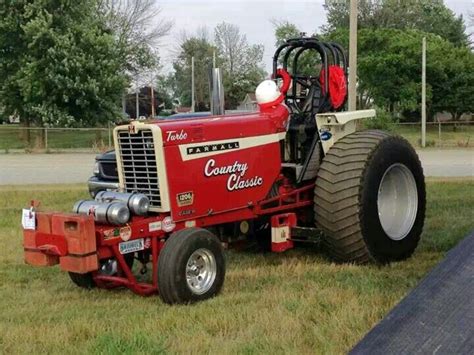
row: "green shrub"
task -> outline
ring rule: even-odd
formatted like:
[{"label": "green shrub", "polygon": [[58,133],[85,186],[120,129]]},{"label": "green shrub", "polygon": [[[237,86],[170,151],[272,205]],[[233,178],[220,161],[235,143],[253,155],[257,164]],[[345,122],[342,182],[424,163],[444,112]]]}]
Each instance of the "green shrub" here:
[{"label": "green shrub", "polygon": [[376,117],[368,119],[363,120],[363,124],[364,128],[369,129],[378,129],[388,131],[394,131],[398,122],[391,114],[381,109],[377,109]]}]

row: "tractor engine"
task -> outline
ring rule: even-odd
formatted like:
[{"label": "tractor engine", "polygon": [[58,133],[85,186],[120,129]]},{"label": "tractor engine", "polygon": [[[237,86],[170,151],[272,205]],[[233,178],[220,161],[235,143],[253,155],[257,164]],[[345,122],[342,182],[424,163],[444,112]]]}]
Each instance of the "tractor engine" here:
[{"label": "tractor engine", "polygon": [[259,201],[263,200],[280,174],[281,164],[281,147],[286,135],[286,129],[289,112],[285,106],[281,105],[276,109],[266,112],[204,118],[147,123],[133,122],[129,125],[115,128],[115,140],[120,183],[124,192],[145,194],[150,200],[149,211],[161,213],[170,212],[173,221],[193,219],[199,216],[217,214],[234,209],[254,205]]}]

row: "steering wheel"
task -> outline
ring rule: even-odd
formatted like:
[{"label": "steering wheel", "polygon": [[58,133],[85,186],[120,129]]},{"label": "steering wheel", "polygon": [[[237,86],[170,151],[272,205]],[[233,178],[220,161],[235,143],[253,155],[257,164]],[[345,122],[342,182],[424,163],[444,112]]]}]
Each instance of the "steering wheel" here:
[{"label": "steering wheel", "polygon": [[319,80],[318,78],[309,76],[311,77],[309,77],[304,75],[295,75],[294,78],[295,82],[299,84],[304,88],[306,89],[310,89],[312,85],[313,85],[315,81]]}]

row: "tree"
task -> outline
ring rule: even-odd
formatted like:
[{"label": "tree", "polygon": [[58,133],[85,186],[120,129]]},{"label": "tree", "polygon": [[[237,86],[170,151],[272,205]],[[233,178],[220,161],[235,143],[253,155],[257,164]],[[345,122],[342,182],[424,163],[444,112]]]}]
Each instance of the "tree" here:
[{"label": "tree", "polygon": [[446,47],[442,49],[443,55],[439,58],[432,58],[432,60],[440,60],[443,68],[443,78],[438,82],[431,83],[433,95],[432,104],[432,112],[439,112],[445,111],[451,113],[453,119],[458,120],[465,113],[470,113],[474,112],[474,54],[468,48],[451,48],[446,52]]},{"label": "tree", "polygon": [[180,47],[177,58],[173,64],[174,72],[173,88],[175,93],[179,95],[181,105],[187,106],[191,106],[191,66],[192,56],[195,60],[195,99],[197,111],[205,111],[209,109],[209,70],[212,66],[213,59],[213,55],[216,51],[216,48],[204,38],[192,37],[185,38]]},{"label": "tree", "polygon": [[[164,97],[162,92],[153,87],[153,96],[154,100],[152,101],[151,94],[152,87],[148,86],[143,87],[139,88],[138,95],[139,112],[139,116],[151,117],[152,113],[152,102],[155,107],[155,115],[159,115],[163,109],[166,104],[169,109],[170,108],[171,102],[168,97]],[[136,93],[131,93],[126,96],[126,112],[130,117],[134,118],[138,118],[136,114]]]},{"label": "tree", "polygon": [[156,0],[98,0],[98,12],[102,17],[107,27],[114,35],[122,63],[124,72],[135,74],[148,70],[158,65],[158,46],[161,39],[168,34],[174,23],[169,20],[164,20],[160,18],[161,10],[156,4]]},{"label": "tree", "polygon": [[114,36],[106,29],[97,13],[96,1],[92,0],[75,1],[65,0],[38,0],[34,1],[18,0],[0,2],[0,79],[0,105],[7,115],[18,114],[22,122],[28,125],[32,123],[40,126],[46,124],[73,126],[94,125],[114,119],[118,112],[118,102],[127,82],[121,72],[121,63]]},{"label": "tree", "polygon": [[[283,44],[286,40],[299,37],[302,33],[295,25],[290,23],[287,21],[281,21],[273,20],[276,42],[276,48]],[[310,50],[311,51],[305,51],[298,59],[298,74],[313,76],[317,74],[316,71],[321,61],[318,54],[317,56],[314,51]],[[290,73],[293,73],[293,63],[294,53],[292,53],[288,60],[288,68],[287,68]],[[280,55],[279,63],[282,64],[281,57]],[[316,34],[312,34],[311,36],[316,37]]]},{"label": "tree", "polygon": [[272,23],[274,27],[275,31],[275,35],[276,41],[275,46],[278,47],[283,44],[286,40],[293,38],[295,38],[299,36],[301,32],[295,25],[287,21],[284,21],[272,20]]},{"label": "tree", "polygon": [[171,109],[174,104],[173,100],[174,94],[172,90],[173,76],[172,74],[163,75],[159,74],[155,76],[154,83],[155,90],[158,98],[159,112],[163,109]]},{"label": "tree", "polygon": [[258,84],[263,80],[265,73],[262,67],[263,51],[263,45],[250,45],[245,35],[240,33],[239,27],[235,25],[224,22],[216,26],[215,31],[215,41],[224,75],[225,100],[226,108],[235,109],[248,92],[253,92]]},{"label": "tree", "polygon": [[[448,8],[444,4],[443,0],[358,0],[358,29],[368,28],[375,29],[382,28],[405,29],[417,29],[424,32],[436,34],[458,46],[466,46],[468,43],[468,37],[465,32],[466,30],[463,17],[461,16],[456,17],[454,13]],[[334,1],[328,2],[324,5],[327,12],[327,25],[323,26],[322,30],[325,35],[339,29],[349,29],[349,0],[346,1]]]},{"label": "tree", "polygon": [[[363,108],[373,102],[378,106],[385,108],[394,114],[402,112],[409,112],[418,111],[421,100],[421,44],[423,36],[427,38],[427,106],[431,117],[437,112],[445,111],[451,112],[454,119],[459,118],[461,114],[474,110],[473,99],[474,82],[472,70],[474,55],[468,48],[458,47],[436,35],[430,34],[415,30],[377,29],[363,29],[358,32],[358,61],[359,107]],[[347,46],[348,36],[347,30],[334,31],[330,39]]]}]

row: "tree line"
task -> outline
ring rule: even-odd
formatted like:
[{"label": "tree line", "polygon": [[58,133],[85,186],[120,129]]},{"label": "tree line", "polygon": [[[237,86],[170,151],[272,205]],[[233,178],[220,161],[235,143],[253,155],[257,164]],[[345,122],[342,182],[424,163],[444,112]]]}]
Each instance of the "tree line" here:
[{"label": "tree line", "polygon": [[3,117],[16,116],[26,125],[42,126],[46,124],[68,126],[101,125],[119,116],[121,99],[134,73],[156,66],[157,58],[155,51],[156,41],[168,33],[172,26],[172,22],[164,21],[153,24],[153,17],[160,14],[153,0],[136,2],[124,0],[33,0],[6,0],[0,3],[0,92],[0,109]]},{"label": "tree line", "polygon": [[[160,46],[172,28],[173,23],[162,18],[155,0],[132,1],[128,0],[6,0],[0,3],[0,108],[0,118],[19,117],[22,124],[38,126],[50,125],[63,126],[98,126],[121,117],[123,108],[134,113],[134,95],[131,91],[139,91],[141,97],[146,97],[144,86],[154,86],[157,110],[175,105],[191,106],[191,57],[195,57],[196,110],[209,110],[209,70],[215,60],[217,65],[223,69],[227,108],[235,108],[248,91],[252,91],[265,74],[262,64],[263,46],[250,44],[236,25],[222,23],[215,28],[212,37],[206,29],[195,34],[183,36],[172,64],[172,73],[162,73],[159,52]],[[148,103],[140,102],[142,107]]]},{"label": "tree line", "polygon": [[[223,22],[211,30],[203,28],[192,34],[183,34],[178,42],[170,72],[163,73],[159,49],[174,25],[162,17],[155,0],[3,0],[0,6],[0,117],[18,116],[24,125],[95,126],[120,118],[128,94],[135,85],[144,96],[143,83],[154,85],[157,107],[191,106],[191,57],[195,59],[195,92],[196,110],[209,110],[209,69],[215,64],[223,69],[226,109],[234,109],[266,76],[263,64],[263,45],[250,43],[236,25]],[[428,45],[427,61],[428,107],[431,118],[436,112],[447,111],[457,120],[463,113],[474,111],[474,57],[463,17],[454,15],[441,0],[359,0],[358,63],[358,108],[378,106],[401,118],[411,119],[419,117],[421,64],[421,39],[426,36]],[[326,4],[327,24],[313,33],[324,40],[336,41],[348,48],[349,1],[333,1]],[[301,32],[293,23],[276,21],[275,26],[276,46],[288,38],[298,36]],[[305,53],[303,70],[314,75],[316,60]]]},{"label": "tree line", "polygon": [[266,74],[262,64],[264,45],[249,44],[245,35],[241,33],[238,26],[224,22],[215,27],[213,36],[209,35],[208,30],[204,28],[192,35],[183,34],[177,57],[173,64],[174,72],[169,76],[173,91],[183,106],[191,106],[191,61],[193,56],[195,61],[195,93],[196,111],[209,110],[209,70],[214,64],[223,70],[223,83],[225,91],[225,109],[235,109],[244,98],[246,94],[254,91],[259,82],[263,80]]},{"label": "tree line", "polygon": [[[375,106],[389,112],[393,116],[403,120],[416,120],[420,119],[422,38],[427,37],[427,111],[431,120],[437,112],[449,112],[453,120],[458,120],[462,114],[474,112],[474,57],[463,17],[457,16],[440,0],[358,0],[358,89],[357,106],[361,109]],[[326,3],[327,24],[315,32],[316,36],[328,41],[338,42],[348,49],[349,27],[349,1],[335,1]],[[287,38],[296,37],[301,32],[294,24],[287,22],[277,22],[275,32],[277,45]],[[304,70],[311,71],[315,64],[314,59],[307,55],[304,61]]]}]

